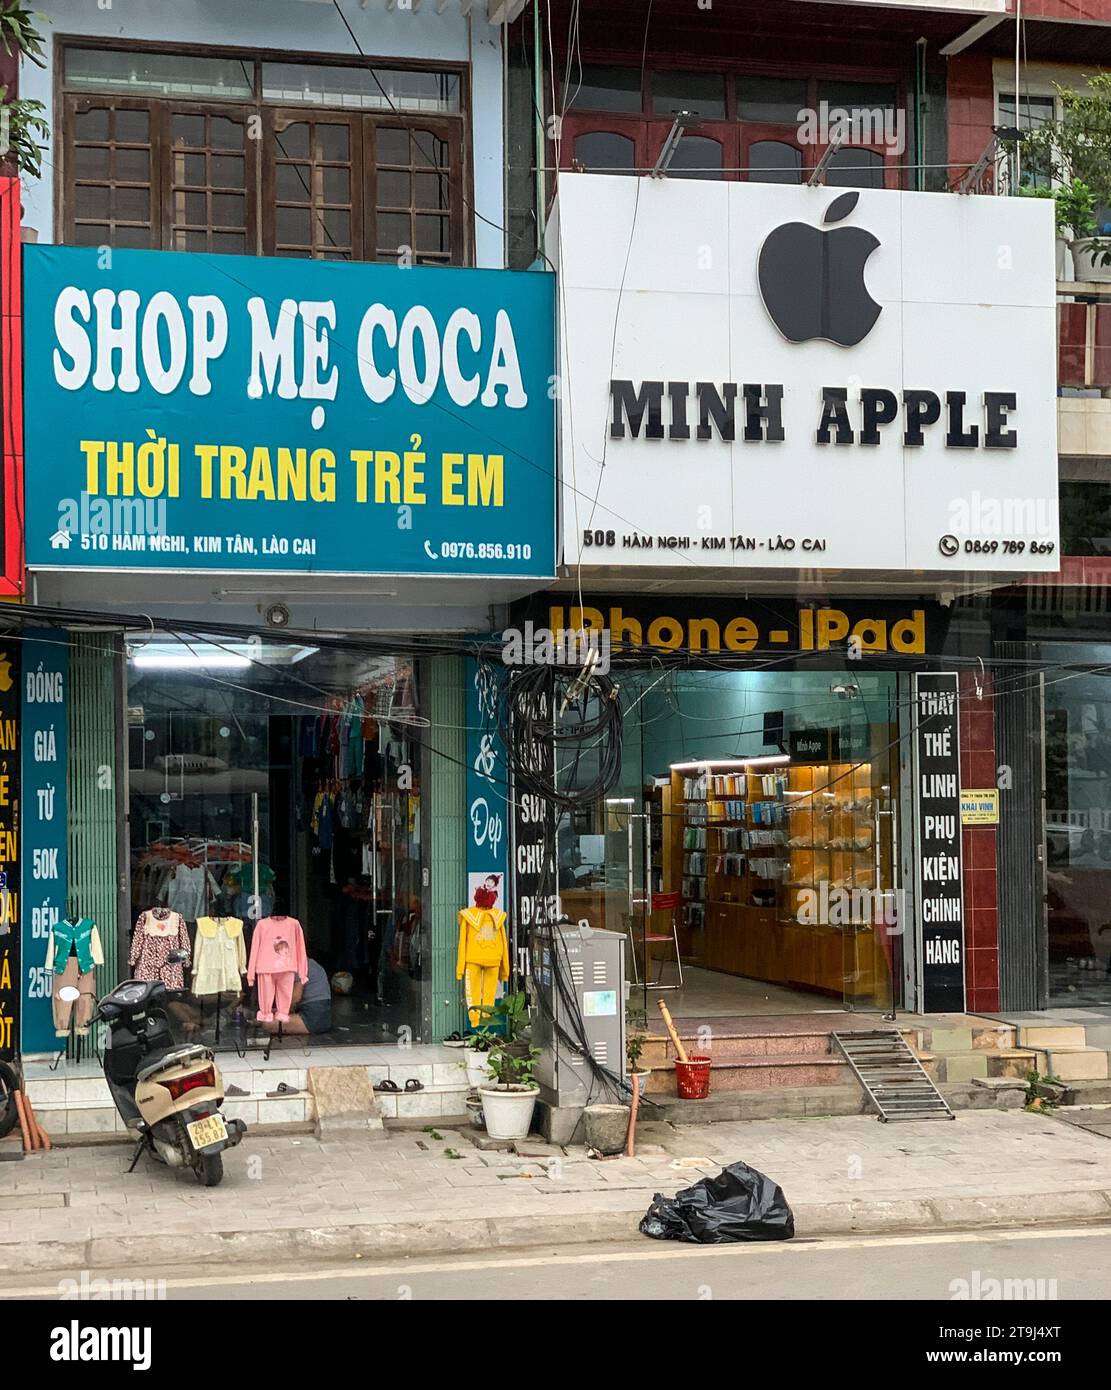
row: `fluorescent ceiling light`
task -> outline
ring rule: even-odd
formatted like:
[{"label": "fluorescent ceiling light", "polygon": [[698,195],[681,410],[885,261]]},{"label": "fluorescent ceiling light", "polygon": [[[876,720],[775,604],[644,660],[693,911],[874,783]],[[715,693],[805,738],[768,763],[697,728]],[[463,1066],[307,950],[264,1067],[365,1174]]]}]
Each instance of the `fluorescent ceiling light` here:
[{"label": "fluorescent ceiling light", "polygon": [[726,768],[749,768],[779,766],[790,763],[791,759],[789,755],[762,755],[749,758],[717,759],[706,759],[669,764],[672,771],[693,771]]},{"label": "fluorescent ceiling light", "polygon": [[133,648],[129,661],[135,668],[143,670],[184,670],[246,669],[253,666],[270,667],[292,666],[314,654],[318,649],[310,645],[273,642],[254,642],[232,641],[219,644],[199,639],[193,642],[155,639]]},{"label": "fluorescent ceiling light", "polygon": [[208,652],[202,651],[192,652],[188,651],[146,650],[136,653],[131,659],[131,664],[139,669],[152,670],[171,670],[195,668],[206,669],[242,669],[251,666],[251,659],[233,652],[214,649]]}]

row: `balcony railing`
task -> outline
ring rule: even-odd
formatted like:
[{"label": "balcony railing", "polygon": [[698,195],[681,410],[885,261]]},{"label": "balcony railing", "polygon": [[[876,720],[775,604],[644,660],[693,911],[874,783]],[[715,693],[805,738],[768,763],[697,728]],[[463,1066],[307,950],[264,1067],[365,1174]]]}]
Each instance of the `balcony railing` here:
[{"label": "balcony railing", "polygon": [[1111,391],[1111,283],[1083,282],[1058,280],[1058,379],[1060,387],[1098,390],[1102,393]]}]

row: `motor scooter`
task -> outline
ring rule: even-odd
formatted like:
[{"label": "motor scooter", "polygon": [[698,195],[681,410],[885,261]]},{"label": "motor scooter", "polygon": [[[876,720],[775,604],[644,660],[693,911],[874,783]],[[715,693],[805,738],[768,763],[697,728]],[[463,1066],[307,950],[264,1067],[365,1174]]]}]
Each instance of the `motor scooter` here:
[{"label": "motor scooter", "polygon": [[[223,1177],[222,1151],[240,1143],[247,1129],[243,1120],[226,1118],[219,1112],[224,1099],[223,1081],[212,1051],[201,1044],[175,1044],[167,1010],[168,1003],[189,997],[186,991],[169,991],[163,982],[130,980],[121,983],[99,1001],[93,1019],[107,1024],[103,1058],[105,1076],[118,1111],[128,1128],[138,1132],[137,1148],[128,1171],[133,1171],[144,1151],[173,1168],[190,1167],[204,1186],[216,1186]],[[58,992],[63,999],[76,998],[79,991],[67,985]],[[166,963],[175,964],[185,960],[184,952],[170,952]]]}]

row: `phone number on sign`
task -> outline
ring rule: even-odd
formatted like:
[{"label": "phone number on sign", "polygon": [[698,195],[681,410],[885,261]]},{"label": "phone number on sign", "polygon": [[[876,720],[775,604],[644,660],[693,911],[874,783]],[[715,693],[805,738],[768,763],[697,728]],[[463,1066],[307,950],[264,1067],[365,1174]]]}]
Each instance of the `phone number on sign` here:
[{"label": "phone number on sign", "polygon": [[1023,554],[1029,547],[1029,553],[1033,555],[1052,554],[1055,548],[1055,542],[1034,540],[1028,543],[1020,540],[981,540],[977,539],[964,541],[964,549],[965,553],[990,554]]},{"label": "phone number on sign", "polygon": [[511,559],[530,560],[532,555],[532,546],[526,543],[484,543],[447,541],[442,544],[441,551],[443,558],[456,559]]}]

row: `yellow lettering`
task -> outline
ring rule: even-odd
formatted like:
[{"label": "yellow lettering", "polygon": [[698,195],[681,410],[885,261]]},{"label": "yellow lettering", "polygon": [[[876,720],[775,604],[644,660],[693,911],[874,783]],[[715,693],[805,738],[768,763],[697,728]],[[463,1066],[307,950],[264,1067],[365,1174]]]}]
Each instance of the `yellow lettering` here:
[{"label": "yellow lettering", "polygon": [[464,505],[464,498],[461,493],[462,481],[463,455],[456,453],[445,453],[442,458],[442,505],[447,506]]},{"label": "yellow lettering", "polygon": [[399,505],[401,500],[401,457],[396,453],[380,450],[375,457],[375,503],[387,502],[392,505]]},{"label": "yellow lettering", "polygon": [[335,498],[335,477],[334,473],[335,459],[331,450],[324,448],[313,451],[310,461],[311,475],[311,497],[314,502],[333,502]]},{"label": "yellow lettering", "polygon": [[86,462],[86,490],[90,495],[99,492],[99,460],[105,449],[105,442],[91,441],[81,441],[79,445],[80,450],[85,454]]},{"label": "yellow lettering", "polygon": [[468,505],[473,506],[479,505],[499,507],[503,506],[504,473],[504,458],[500,455],[485,456],[477,453],[471,453],[467,455],[468,471]]},{"label": "yellow lettering", "polygon": [[246,495],[246,469],[247,459],[246,452],[241,446],[222,446],[220,452],[221,471],[220,494],[222,501],[233,498],[233,483],[235,500],[243,500]]},{"label": "yellow lettering", "polygon": [[744,617],[733,618],[727,625],[724,634],[724,643],[729,650],[738,651],[749,651],[755,648],[759,635],[758,628],[752,620]]},{"label": "yellow lettering", "polygon": [[894,651],[904,654],[924,654],[926,649],[925,620],[925,610],[915,608],[909,618],[896,622],[891,629],[891,646]]},{"label": "yellow lettering", "polygon": [[210,500],[213,496],[213,467],[218,451],[218,445],[197,444],[194,448],[195,456],[199,459],[201,466],[201,498]]},{"label": "yellow lettering", "polygon": [[839,610],[820,608],[817,612],[817,646],[819,650],[827,649],[833,641],[841,640],[849,634],[849,623],[847,615]]}]

